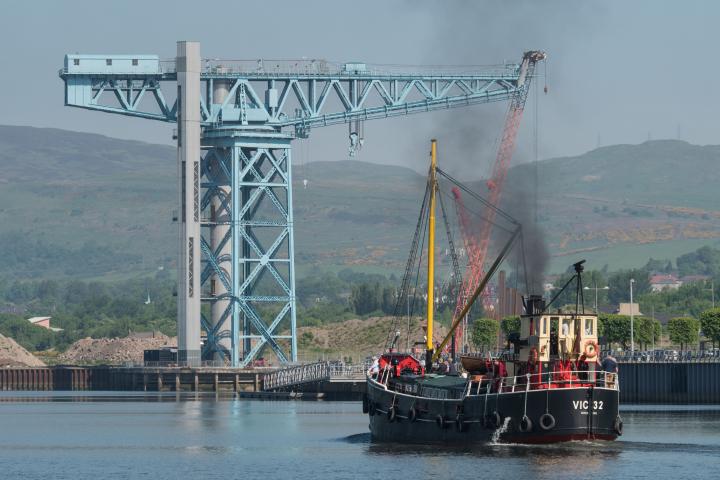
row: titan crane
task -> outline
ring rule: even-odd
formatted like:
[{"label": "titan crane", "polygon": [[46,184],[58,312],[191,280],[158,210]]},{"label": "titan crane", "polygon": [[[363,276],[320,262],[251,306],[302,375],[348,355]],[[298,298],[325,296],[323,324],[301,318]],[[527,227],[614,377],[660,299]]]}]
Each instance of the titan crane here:
[{"label": "titan crane", "polygon": [[[363,63],[336,64],[322,60],[277,61],[273,60],[228,61],[202,60],[198,42],[180,41],[174,61],[161,61],[156,55],[67,55],[60,76],[65,82],[65,105],[177,124],[179,214],[178,303],[178,362],[187,365],[199,365],[203,360],[228,362],[233,366],[247,366],[268,346],[282,363],[297,360],[291,144],[295,138],[307,138],[313,128],[472,105],[515,98],[524,89],[528,69],[516,64],[465,71],[450,69],[411,73],[390,67],[373,68]],[[351,133],[351,149],[358,150],[357,139]],[[209,304],[209,308],[201,309],[201,302]]]},{"label": "titan crane", "polygon": [[[453,193],[463,238],[468,258],[468,263],[456,305],[455,317],[462,311],[469,297],[476,289],[483,276],[485,259],[489,246],[492,229],[496,216],[497,210],[491,206],[498,207],[503,187],[513,154],[518,131],[536,64],[546,58],[546,53],[539,51],[531,51],[525,53],[519,70],[518,87],[512,96],[508,111],[500,145],[490,178],[487,182],[489,193],[487,201],[489,205],[484,211],[481,228],[477,238],[473,235],[472,226],[459,190],[455,186]],[[467,319],[463,319],[463,328],[458,330],[454,341],[460,343],[460,337],[467,331]],[[486,308],[490,306],[488,294],[484,294],[483,304]]]}]

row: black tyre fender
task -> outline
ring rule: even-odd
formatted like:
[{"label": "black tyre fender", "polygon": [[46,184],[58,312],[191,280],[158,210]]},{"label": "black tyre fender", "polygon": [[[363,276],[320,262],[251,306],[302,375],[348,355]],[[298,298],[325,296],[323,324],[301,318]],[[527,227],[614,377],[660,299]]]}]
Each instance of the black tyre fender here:
[{"label": "black tyre fender", "polygon": [[387,418],[390,423],[394,422],[396,420],[397,410],[395,406],[393,405],[394,406],[390,406],[387,412]]},{"label": "black tyre fender", "polygon": [[502,419],[500,415],[497,411],[495,411],[490,415],[489,420],[489,424],[491,428],[495,428],[495,429],[499,428],[502,424]]},{"label": "black tyre fender", "polygon": [[417,419],[417,411],[413,405],[408,412],[408,419],[411,423],[416,421]]},{"label": "black tyre fender", "polygon": [[539,420],[539,424],[542,429],[546,431],[551,430],[555,427],[556,421],[553,415],[548,412],[542,415]]},{"label": "black tyre fender", "polygon": [[374,416],[376,413],[376,407],[374,402],[370,401],[368,407],[368,413],[370,416]]},{"label": "black tyre fender", "polygon": [[444,416],[440,414],[436,416],[436,423],[440,429],[444,429],[446,425],[446,421]]},{"label": "black tyre fender", "polygon": [[458,413],[456,417],[455,422],[456,430],[459,432],[464,432],[466,428],[464,419],[464,415],[462,413]]},{"label": "black tyre fender", "polygon": [[623,423],[622,418],[618,415],[615,420],[613,430],[620,436],[622,435],[623,431]]},{"label": "black tyre fender", "polygon": [[531,419],[526,415],[524,415],[521,419],[519,423],[518,427],[521,432],[526,433],[531,431],[533,427],[533,423]]},{"label": "black tyre fender", "polygon": [[369,413],[369,402],[367,396],[368,395],[363,395],[362,404],[362,410],[363,414],[365,414]]}]

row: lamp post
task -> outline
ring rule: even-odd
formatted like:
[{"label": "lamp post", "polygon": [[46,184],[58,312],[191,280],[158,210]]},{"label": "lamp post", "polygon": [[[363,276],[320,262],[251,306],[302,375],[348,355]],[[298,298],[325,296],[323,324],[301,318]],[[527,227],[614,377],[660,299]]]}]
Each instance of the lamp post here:
[{"label": "lamp post", "polygon": [[630,327],[631,333],[630,331],[631,337],[631,359],[634,359],[634,316],[633,287],[635,280],[631,278],[630,281]]},{"label": "lamp post", "polygon": [[594,285],[594,287],[587,287],[589,286],[584,287],[584,290],[594,290],[595,292],[595,302],[594,306],[595,308],[595,313],[598,314],[598,290],[609,290],[609,286],[599,287],[598,288],[597,283],[595,280]]},{"label": "lamp post", "polygon": [[713,309],[715,308],[714,291],[714,279],[711,279],[711,288],[705,290],[710,290],[711,292],[712,307]]}]

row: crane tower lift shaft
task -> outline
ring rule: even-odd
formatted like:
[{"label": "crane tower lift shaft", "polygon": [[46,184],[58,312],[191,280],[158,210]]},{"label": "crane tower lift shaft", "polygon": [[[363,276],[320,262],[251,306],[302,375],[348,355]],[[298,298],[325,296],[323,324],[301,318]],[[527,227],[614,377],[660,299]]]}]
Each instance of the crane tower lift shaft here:
[{"label": "crane tower lift shaft", "polygon": [[[393,67],[374,67],[361,63],[336,64],[322,60],[258,60],[236,61],[201,60],[199,43],[183,41],[177,43],[177,57],[167,62],[154,55],[66,55],[64,68],[59,73],[65,85],[65,105],[177,124],[179,215],[178,299],[178,362],[193,366],[207,360],[245,367],[268,347],[282,363],[297,360],[291,142],[308,136],[312,128],[419,113],[512,99],[526,86],[521,66],[514,63],[497,67],[403,71]],[[201,303],[209,303],[209,309],[201,310]]]}]

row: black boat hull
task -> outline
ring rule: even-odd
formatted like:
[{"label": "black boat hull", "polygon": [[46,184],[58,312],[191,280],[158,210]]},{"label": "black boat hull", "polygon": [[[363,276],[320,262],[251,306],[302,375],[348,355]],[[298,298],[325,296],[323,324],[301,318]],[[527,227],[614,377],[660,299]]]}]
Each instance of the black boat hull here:
[{"label": "black boat hull", "polygon": [[593,386],[495,393],[467,396],[462,399],[438,399],[414,396],[389,390],[375,380],[369,379],[364,408],[368,410],[372,440],[378,442],[429,443],[461,444],[495,441],[505,443],[551,443],[574,440],[615,440],[622,432],[622,421],[619,415],[619,392],[614,389]]}]

